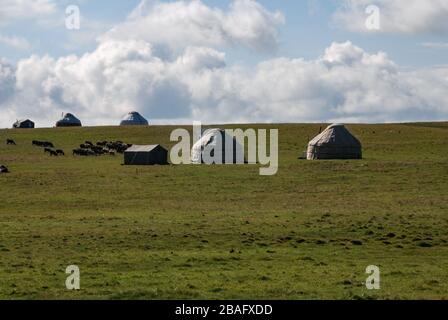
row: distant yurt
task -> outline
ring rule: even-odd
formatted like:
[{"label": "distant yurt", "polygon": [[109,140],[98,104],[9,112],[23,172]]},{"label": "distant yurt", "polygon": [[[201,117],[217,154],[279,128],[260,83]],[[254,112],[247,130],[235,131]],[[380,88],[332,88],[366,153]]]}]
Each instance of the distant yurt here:
[{"label": "distant yurt", "polygon": [[139,113],[135,111],[128,113],[122,120],[120,124],[120,126],[139,126],[137,125],[145,126],[149,124],[147,120]]},{"label": "distant yurt", "polygon": [[24,119],[26,120],[18,120],[13,124],[13,128],[24,128],[28,129],[35,128],[35,123],[32,121],[28,119]]},{"label": "distant yurt", "polygon": [[362,159],[362,146],[359,140],[349,132],[343,124],[333,124],[328,127],[321,133],[309,142],[307,150],[307,160],[332,159]]},{"label": "distant yurt", "polygon": [[[205,163],[210,164],[244,164],[245,162],[243,146],[237,142],[235,138],[226,133],[224,129],[207,129],[202,135],[202,136],[194,145],[192,149],[191,162],[195,164],[201,164]],[[207,159],[208,155],[215,160],[212,162]]]},{"label": "distant yurt", "polygon": [[133,145],[124,152],[124,165],[163,165],[168,164],[168,151],[160,145]]},{"label": "distant yurt", "polygon": [[61,120],[57,121],[56,123],[56,127],[80,127],[82,126],[81,121],[72,114],[70,113],[66,113]]}]

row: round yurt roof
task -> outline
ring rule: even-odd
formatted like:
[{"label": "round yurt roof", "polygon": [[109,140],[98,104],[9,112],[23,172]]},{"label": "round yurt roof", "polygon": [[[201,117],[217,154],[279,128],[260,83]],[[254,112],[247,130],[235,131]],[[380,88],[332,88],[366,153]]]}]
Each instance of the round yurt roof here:
[{"label": "round yurt roof", "polygon": [[66,124],[81,125],[81,122],[77,117],[70,113],[67,113],[63,115],[62,119],[61,119],[56,123],[59,124]]},{"label": "round yurt roof", "polygon": [[[235,138],[229,135],[222,129],[216,128],[205,130],[201,137],[193,146],[191,155],[191,159],[192,163],[198,164],[203,162],[203,153],[206,148],[214,150],[214,154],[217,159],[221,159],[223,164],[225,163],[226,157],[226,152],[233,152],[233,163],[244,163],[244,151],[242,147],[235,139]],[[226,143],[227,138],[233,140],[232,146],[232,150],[227,150],[228,145]],[[221,149],[217,148],[220,139],[221,141]],[[242,156],[243,159],[238,159],[237,154]]]},{"label": "round yurt roof", "polygon": [[131,111],[133,112],[129,112],[122,120],[120,124],[120,125],[124,126],[125,125],[147,125],[149,124],[147,120],[139,113],[135,111]]},{"label": "round yurt roof", "polygon": [[344,147],[361,147],[360,141],[353,135],[350,132],[343,124],[332,124],[326,128],[323,132],[318,135],[309,142],[309,146],[320,146],[329,145],[337,147],[337,146]]}]

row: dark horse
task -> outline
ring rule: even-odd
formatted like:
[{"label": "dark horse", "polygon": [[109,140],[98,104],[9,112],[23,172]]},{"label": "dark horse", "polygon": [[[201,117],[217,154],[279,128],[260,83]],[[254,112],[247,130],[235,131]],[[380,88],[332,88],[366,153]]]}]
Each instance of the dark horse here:
[{"label": "dark horse", "polygon": [[44,141],[40,141],[34,140],[32,141],[32,145],[33,145],[41,147],[54,148],[54,147],[53,143]]},{"label": "dark horse", "polygon": [[58,156],[59,154],[58,152],[52,149],[48,148],[44,148],[44,153],[49,153],[50,156]]}]

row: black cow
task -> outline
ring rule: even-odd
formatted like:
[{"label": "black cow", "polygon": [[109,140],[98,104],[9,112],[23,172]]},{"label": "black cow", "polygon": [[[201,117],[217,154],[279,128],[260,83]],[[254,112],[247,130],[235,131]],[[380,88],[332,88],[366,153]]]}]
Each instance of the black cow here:
[{"label": "black cow", "polygon": [[57,152],[56,153],[59,155],[65,156],[65,154],[63,150],[59,149],[55,151]]},{"label": "black cow", "polygon": [[2,165],[0,167],[0,173],[9,173],[9,171],[7,167]]},{"label": "black cow", "polygon": [[73,156],[77,155],[82,156],[86,156],[95,155],[95,153],[91,150],[87,149],[83,149],[82,148],[78,149],[74,149],[73,152]]},{"label": "black cow", "polygon": [[11,139],[7,139],[6,142],[7,145],[16,145],[16,142],[15,141]]},{"label": "black cow", "polygon": [[44,141],[40,141],[34,140],[32,141],[32,145],[33,145],[41,147],[50,148],[54,148],[54,147],[53,143]]}]

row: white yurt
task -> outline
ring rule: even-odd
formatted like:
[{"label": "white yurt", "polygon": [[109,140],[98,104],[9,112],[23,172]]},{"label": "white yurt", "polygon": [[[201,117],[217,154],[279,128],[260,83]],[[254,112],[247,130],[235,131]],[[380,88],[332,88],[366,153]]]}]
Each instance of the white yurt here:
[{"label": "white yurt", "polygon": [[328,127],[321,133],[309,142],[307,150],[307,160],[332,159],[362,159],[362,146],[360,141],[342,124],[333,124]]},{"label": "white yurt", "polygon": [[60,120],[56,122],[56,127],[78,127],[82,126],[81,122],[77,117],[70,113],[66,113]]},{"label": "white yurt", "polygon": [[193,164],[245,164],[244,148],[237,142],[235,138],[226,133],[224,129],[216,129],[209,129],[204,132],[201,137],[194,145],[192,149],[191,160]]},{"label": "white yurt", "polygon": [[143,125],[144,126],[149,124],[147,120],[139,113],[135,111],[131,111],[133,112],[129,112],[122,120],[120,124],[122,126],[141,125]]}]

